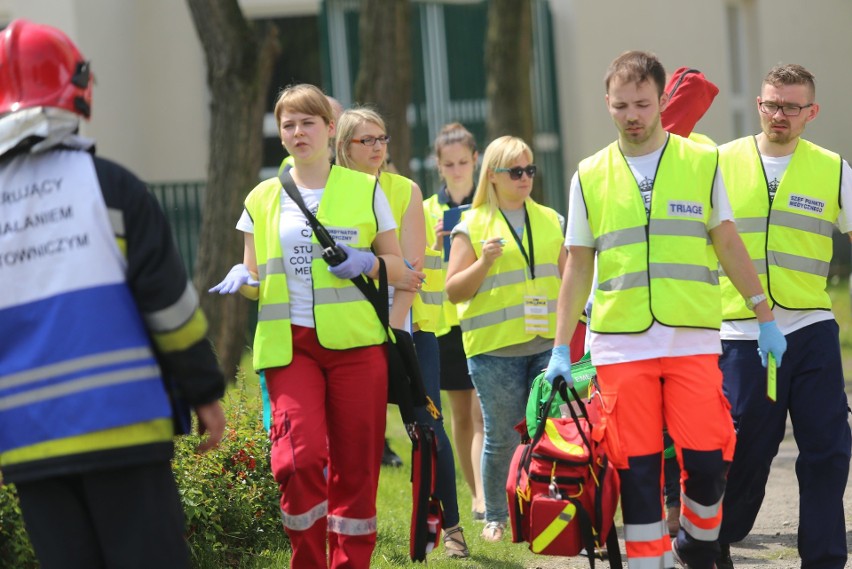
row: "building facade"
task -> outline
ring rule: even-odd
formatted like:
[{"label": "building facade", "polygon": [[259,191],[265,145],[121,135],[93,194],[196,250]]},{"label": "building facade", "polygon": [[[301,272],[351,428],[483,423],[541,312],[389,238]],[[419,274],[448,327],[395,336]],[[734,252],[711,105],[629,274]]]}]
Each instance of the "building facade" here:
[{"label": "building facade", "polygon": [[[540,109],[550,99],[557,105],[551,119],[556,125],[538,123],[537,144],[557,148],[564,174],[563,188],[579,160],[613,140],[615,133],[604,105],[603,75],[608,62],[628,48],[654,51],[670,71],[682,66],[698,68],[720,87],[720,94],[697,128],[720,143],[759,129],[754,103],[765,71],[777,62],[799,62],[815,73],[821,116],[809,126],[805,137],[848,156],[852,153],[852,114],[841,99],[852,89],[852,76],[845,72],[852,49],[852,36],[845,31],[852,19],[852,1],[834,0],[806,3],[794,0],[660,0],[591,2],[587,0],[540,0],[547,3],[554,82],[533,97]],[[206,174],[209,98],[204,57],[185,0],[0,0],[0,24],[21,17],[63,28],[92,62],[96,80],[92,119],[83,132],[97,139],[101,154],[122,161],[151,183],[204,179]],[[241,0],[245,16],[258,19],[325,18],[329,13],[320,0]],[[333,95],[351,93],[351,87],[324,75],[323,86]],[[327,31],[331,54],[348,46],[321,20],[317,27]],[[434,122],[459,119],[451,107],[428,109]],[[414,4],[480,5],[484,0],[413,0]],[[564,207],[564,195],[545,194],[551,206]],[[428,154],[415,157],[425,168],[430,166]],[[266,162],[274,162],[276,149],[273,143]],[[463,113],[484,112],[474,107],[460,107]],[[426,74],[423,79],[426,90],[435,87]],[[428,58],[430,38],[422,37]]]}]

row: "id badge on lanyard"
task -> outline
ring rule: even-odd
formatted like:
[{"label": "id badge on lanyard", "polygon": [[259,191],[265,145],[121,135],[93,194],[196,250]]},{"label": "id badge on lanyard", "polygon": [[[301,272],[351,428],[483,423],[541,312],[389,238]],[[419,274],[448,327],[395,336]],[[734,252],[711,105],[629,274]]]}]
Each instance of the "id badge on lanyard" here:
[{"label": "id badge on lanyard", "polygon": [[525,333],[535,335],[543,335],[550,333],[550,321],[548,311],[548,301],[547,296],[537,289],[534,283],[527,284],[527,291],[524,297],[524,313]]}]

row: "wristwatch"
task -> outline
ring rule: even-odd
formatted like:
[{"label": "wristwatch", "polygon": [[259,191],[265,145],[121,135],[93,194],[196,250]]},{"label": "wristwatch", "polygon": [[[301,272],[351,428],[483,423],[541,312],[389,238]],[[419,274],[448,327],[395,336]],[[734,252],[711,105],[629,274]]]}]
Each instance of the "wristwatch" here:
[{"label": "wristwatch", "polygon": [[745,298],[745,302],[746,306],[749,310],[754,311],[755,307],[762,302],[767,301],[767,296],[762,293],[760,294]]}]

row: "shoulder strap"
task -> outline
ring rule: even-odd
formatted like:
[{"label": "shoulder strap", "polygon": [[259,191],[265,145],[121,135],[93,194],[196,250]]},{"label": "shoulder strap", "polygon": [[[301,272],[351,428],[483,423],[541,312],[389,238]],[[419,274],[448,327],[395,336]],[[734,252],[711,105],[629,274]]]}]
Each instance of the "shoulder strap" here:
[{"label": "shoulder strap", "polygon": [[288,168],[285,168],[279,175],[279,180],[288,196],[296,203],[306,217],[320,244],[324,248],[335,246],[334,240],[324,227],[307,207],[300,193],[297,188]]},{"label": "shoulder strap", "polygon": [[[379,256],[379,290],[376,289],[362,276],[351,279],[353,283],[373,306],[381,322],[386,330],[390,331],[388,306],[389,300],[387,274],[383,259]],[[323,248],[334,247],[336,243],[326,229],[310,211],[307,207],[290,173],[289,168],[285,168],[279,175],[279,180],[288,196],[297,204],[306,217],[320,244]]]}]

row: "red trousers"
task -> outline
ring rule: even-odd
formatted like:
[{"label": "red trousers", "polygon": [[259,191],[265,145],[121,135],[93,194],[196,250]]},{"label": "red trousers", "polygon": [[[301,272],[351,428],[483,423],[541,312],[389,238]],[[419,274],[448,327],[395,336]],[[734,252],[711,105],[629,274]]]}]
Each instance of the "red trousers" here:
[{"label": "red trousers", "polygon": [[[293,360],[289,366],[265,370],[265,378],[272,411],[272,426],[270,430],[272,473],[282,492],[281,503],[283,525],[291,541],[293,552],[291,568],[368,568],[376,539],[376,499],[385,427],[387,400],[387,366],[385,345],[343,350],[329,350],[320,346],[314,329],[293,326]],[[326,555],[326,539],[329,545]]]}]

